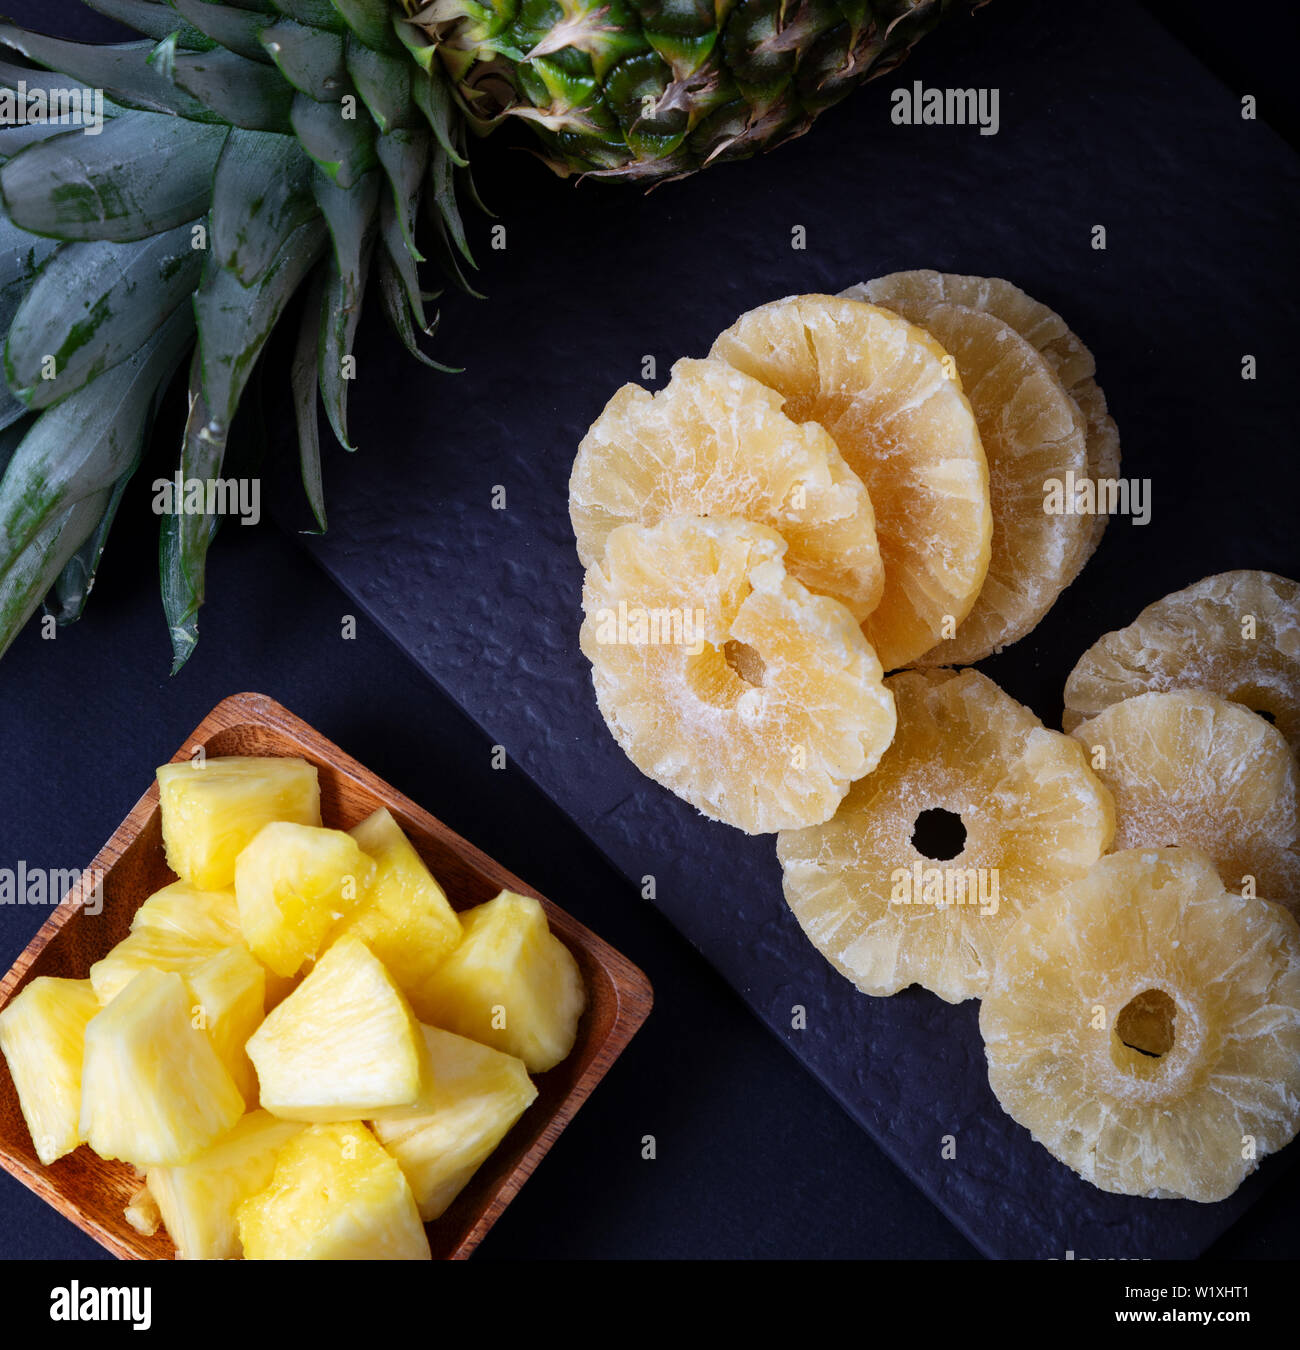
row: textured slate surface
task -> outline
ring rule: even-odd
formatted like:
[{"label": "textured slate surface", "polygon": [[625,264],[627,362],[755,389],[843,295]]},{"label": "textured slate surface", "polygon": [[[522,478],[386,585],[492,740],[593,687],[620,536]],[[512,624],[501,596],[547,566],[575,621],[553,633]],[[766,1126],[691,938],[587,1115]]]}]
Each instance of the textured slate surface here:
[{"label": "textured slate surface", "polygon": [[[1213,1206],[1108,1197],[1075,1179],[1001,1112],[987,1087],[974,1003],[953,1009],[915,989],[887,1001],[861,997],[810,949],[784,905],[771,838],[750,839],[708,821],[637,774],[602,728],[576,641],[581,577],[567,523],[566,479],[577,440],[609,395],[654,356],[660,384],[678,355],[703,355],[715,333],[753,303],[800,290],[837,290],[853,281],[908,265],[1009,276],[1062,311],[1091,347],[1124,439],[1125,473],[1151,478],[1155,511],[1147,528],[1116,521],[1083,576],[1031,636],[982,668],[1056,726],[1064,678],[1081,650],[1155,597],[1210,572],[1249,565],[1300,575],[1292,506],[1299,483],[1294,383],[1297,279],[1293,232],[1300,196],[1295,156],[1143,13],[1124,3],[1047,7],[1003,0],[929,40],[900,71],[825,116],[811,136],[755,163],[723,168],[649,194],[555,181],[520,152],[492,147],[479,158],[481,185],[507,231],[504,251],[480,248],[488,305],[457,298],[446,303],[437,354],[469,368],[453,380],[415,368],[373,323],[364,323],[352,424],[362,451],[328,461],[331,532],[308,545],[339,582],[631,878],[656,877],[656,904],[928,1195],[990,1256],[1183,1257],[1204,1249],[1291,1160],[1272,1159],[1229,1201]],[[939,86],[999,88],[1001,131],[891,126],[889,89],[916,79]],[[807,1030],[790,1030],[792,1005],[807,1007]],[[1242,354],[1257,357],[1258,379],[1241,380]],[[957,1136],[957,1158],[941,1159],[941,1136]],[[1106,251],[1091,248],[1093,226],[1106,226]],[[807,250],[790,248],[795,225],[806,227]],[[495,486],[506,488],[506,510],[491,509]]]}]

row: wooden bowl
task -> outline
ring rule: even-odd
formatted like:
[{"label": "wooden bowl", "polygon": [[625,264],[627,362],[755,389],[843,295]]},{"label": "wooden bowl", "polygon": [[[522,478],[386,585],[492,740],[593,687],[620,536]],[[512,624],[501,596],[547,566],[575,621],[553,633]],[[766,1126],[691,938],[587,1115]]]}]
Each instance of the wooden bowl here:
[{"label": "wooden bowl", "polygon": [[[218,704],[176,753],[174,760],[189,759],[201,745],[207,755],[300,756],[319,770],[322,814],[326,825],[347,830],[380,806],[387,806],[459,910],[487,901],[504,888],[538,897],[545,907],[551,928],[573,953],[585,979],[589,1000],[573,1051],[561,1065],[534,1078],[540,1094],[446,1213],[426,1227],[434,1259],[464,1259],[472,1252],[648,1015],[653,995],[646,975],[594,934],[271,699],[257,694],[237,694]],[[90,966],[126,935],[134,912],[149,895],[175,879],[164,858],[157,782],[146,792],[0,983],[0,1008],[37,975],[85,978]],[[46,1168],[37,1159],[7,1066],[0,1056],[0,1164],[119,1258],[172,1259],[175,1249],[163,1230],[144,1238],[126,1223],[122,1211],[139,1184],[128,1164],[101,1159],[84,1145]],[[90,913],[85,906],[97,875],[102,876],[103,913]]]}]

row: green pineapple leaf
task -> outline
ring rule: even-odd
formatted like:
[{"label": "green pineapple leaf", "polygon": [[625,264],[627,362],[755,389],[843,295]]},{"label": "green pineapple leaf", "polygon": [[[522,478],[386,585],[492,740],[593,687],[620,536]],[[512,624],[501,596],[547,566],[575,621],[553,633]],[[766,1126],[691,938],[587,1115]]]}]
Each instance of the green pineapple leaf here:
[{"label": "green pineapple leaf", "polygon": [[57,71],[95,90],[103,90],[106,97],[132,109],[176,115],[199,122],[222,123],[223,118],[173,84],[167,76],[149,64],[149,57],[156,49],[156,43],[149,41],[112,45],[82,44],[28,32],[10,24],[0,22],[0,42],[18,51],[38,64]]},{"label": "green pineapple leaf", "polygon": [[[462,369],[445,365],[428,356],[420,349],[409,307],[405,285],[392,260],[387,248],[377,250],[377,276],[380,286],[381,300],[390,323],[409,353],[427,367],[449,374],[462,373]],[[437,318],[425,331],[430,336],[437,323]]]},{"label": "green pineapple leaf", "polygon": [[319,335],[324,318],[323,303],[323,279],[319,270],[309,287],[303,308],[290,376],[299,442],[300,473],[304,490],[320,533],[326,532],[327,524],[322,473],[317,400],[318,389],[317,358]]},{"label": "green pineapple leaf", "polygon": [[83,0],[88,7],[156,40],[161,40],[174,33],[180,46],[195,50],[206,50],[215,45],[214,40],[190,24],[182,21],[169,7],[154,0]]},{"label": "green pineapple leaf", "polygon": [[106,122],[100,135],[86,138],[79,129],[30,145],[0,167],[0,194],[6,215],[23,230],[69,240],[104,239],[119,242],[143,239],[199,217],[207,211],[211,196],[213,174],[229,129],[223,126],[205,126],[151,113],[131,112]]},{"label": "green pineapple leaf", "polygon": [[272,63],[261,42],[259,33],[267,24],[266,12],[270,9],[260,11],[251,6],[235,7],[210,0],[169,0],[170,6],[193,26],[223,47],[249,59],[268,65]]},{"label": "green pineapple leaf", "polygon": [[301,93],[319,102],[337,102],[351,90],[346,68],[344,39],[337,34],[308,28],[290,20],[283,20],[263,29],[260,35],[264,47],[287,82]]},{"label": "green pineapple leaf", "polygon": [[410,90],[410,62],[403,56],[393,56],[369,47],[355,37],[348,37],[346,52],[347,71],[359,96],[382,134],[414,122]]},{"label": "green pineapple leaf", "polygon": [[172,79],[177,86],[192,95],[224,122],[245,129],[289,133],[293,91],[275,69],[247,59],[233,52],[216,49],[210,52],[175,54],[170,63]]},{"label": "green pineapple leaf", "polygon": [[292,137],[237,128],[232,131],[217,163],[210,223],[213,254],[217,262],[234,273],[245,287],[252,284],[268,267],[290,234],[317,214],[310,186],[317,169]]},{"label": "green pineapple leaf", "polygon": [[138,243],[126,245],[97,240],[66,244],[51,257],[31,287],[13,319],[5,347],[5,372],[11,389],[30,408],[45,408],[72,394],[101,373],[129,357],[149,339],[199,283],[204,254],[193,247],[192,226],[183,225]]},{"label": "green pineapple leaf", "polygon": [[333,0],[334,6],[342,16],[349,30],[364,44],[375,51],[399,56],[403,49],[394,30],[394,7],[390,0]]},{"label": "green pineapple leaf", "polygon": [[299,93],[294,99],[292,110],[293,130],[306,153],[341,187],[349,188],[376,163],[374,126],[367,118],[344,118],[340,105],[321,103]]},{"label": "green pineapple leaf", "polygon": [[203,392],[214,424],[209,435],[224,442],[246,381],[268,337],[298,287],[326,247],[327,230],[323,221],[316,217],[296,229],[287,239],[271,265],[246,289],[232,272],[210,257],[193,303],[198,330]]},{"label": "green pineapple leaf", "polygon": [[273,9],[306,26],[342,34],[346,32],[346,23],[343,15],[332,0],[272,0]]},{"label": "green pineapple leaf", "polygon": [[376,151],[391,189],[393,206],[407,252],[416,263],[425,261],[415,242],[416,219],[431,142],[428,132],[423,130],[395,130],[376,139]]},{"label": "green pineapple leaf", "polygon": [[[25,550],[48,527],[79,502],[109,490],[137,459],[159,385],[169,378],[189,341],[194,319],[183,305],[139,351],[36,418],[15,450],[0,481],[0,579],[21,562]],[[0,644],[11,635],[0,627]],[[102,504],[85,532],[102,513]],[[85,541],[82,535],[68,556]]]},{"label": "green pineapple leaf", "polygon": [[91,532],[58,574],[51,596],[46,597],[45,607],[60,627],[72,623],[81,617],[90,594],[114,519],[126,489],[140,463],[138,458],[119,478],[109,493],[103,511]]},{"label": "green pineapple leaf", "polygon": [[327,269],[319,334],[318,383],[331,425],[344,448],[355,449],[348,438],[346,408],[349,381],[344,378],[343,358],[351,354],[353,337],[359,317],[373,243],[380,192],[380,173],[372,172],[355,188],[345,192],[320,173],[315,181],[316,199],[329,225],[333,243],[332,265]]}]

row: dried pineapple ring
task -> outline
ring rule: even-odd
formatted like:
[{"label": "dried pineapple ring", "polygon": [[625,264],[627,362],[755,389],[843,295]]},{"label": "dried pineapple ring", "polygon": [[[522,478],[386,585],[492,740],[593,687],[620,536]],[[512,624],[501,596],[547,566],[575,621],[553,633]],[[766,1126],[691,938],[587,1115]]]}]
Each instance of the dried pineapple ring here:
[{"label": "dried pineapple ring", "polygon": [[1113,703],[1142,692],[1195,687],[1208,689],[1270,718],[1296,753],[1300,755],[1300,583],[1265,571],[1238,570],[1207,577],[1146,607],[1128,627],[1102,635],[1078,660],[1065,685],[1064,729],[1068,731]]},{"label": "dried pineapple ring", "polygon": [[831,434],[851,469],[864,481],[872,502],[885,575],[881,602],[862,627],[887,670],[907,664],[935,645],[948,619],[960,623],[974,603],[988,568],[991,531],[987,464],[975,420],[947,354],[927,333],[891,312],[853,300],[811,294],[774,302],[744,314],[714,342],[711,353],[783,394],[786,414],[797,422],[818,421]]},{"label": "dried pineapple ring", "polygon": [[[1088,474],[1094,480],[1117,477],[1120,466],[1119,432],[1109,414],[1104,394],[1096,382],[1094,356],[1057,313],[1005,279],[917,270],[895,273],[846,290],[843,294],[893,309],[926,326],[922,315],[940,304],[952,304],[982,310],[1006,323],[1044,355],[1081,411],[1087,426]],[[1095,550],[1109,520],[1101,513],[1085,518],[1089,523],[1085,550],[1078,556],[1075,575]]]},{"label": "dried pineapple ring", "polygon": [[683,518],[648,526],[624,525],[609,534],[603,561],[589,569],[584,585],[581,648],[592,664],[598,706],[617,742],[642,771],[710,816],[753,834],[816,823],[831,816],[852,780],[872,771],[894,732],[893,700],[883,686],[881,666],[850,612],[837,601],[812,594],[784,571],[785,540],[767,526],[731,518]]},{"label": "dried pineapple ring", "polygon": [[782,396],[722,361],[682,360],[675,364],[669,384],[653,395],[633,383],[618,390],[582,441],[570,478],[570,512],[580,559],[586,568],[601,559],[609,532],[624,523],[650,524],[675,516],[735,516],[777,528],[789,545],[787,570],[812,590],[844,602],[860,622],[878,605],[884,581],[871,501],[861,480],[850,470],[829,434],[814,421],[799,426],[781,413]]},{"label": "dried pineapple ring", "polygon": [[1087,749],[1095,772],[1114,795],[1117,849],[1181,844],[1202,849],[1217,865],[1225,887],[1241,892],[1245,876],[1254,877],[1257,894],[1290,906],[1300,906],[1300,796],[1295,759],[1281,734],[1262,717],[1207,690],[1147,692],[1114,704],[1070,733]]},{"label": "dried pineapple ring", "polygon": [[1102,1190],[1140,1196],[1215,1201],[1228,1197],[1262,1157],[1288,1144],[1300,1125],[1300,930],[1288,912],[1267,901],[1226,893],[1212,862],[1194,849],[1168,848],[1110,854],[1064,893],[1024,913],[1008,934],[979,1014],[992,1088],[1003,1108],[1057,1158]]},{"label": "dried pineapple ring", "polygon": [[[831,822],[815,828],[783,832],[777,842],[787,901],[807,936],[837,969],[866,993],[885,996],[917,982],[950,1003],[984,994],[999,946],[1016,915],[1087,871],[1110,843],[1114,826],[1110,795],[1088,770],[1081,749],[1062,734],[1044,729],[1035,716],[979,672],[903,672],[885,681],[896,700],[898,732],[871,777],[855,783]],[[959,816],[965,835],[956,852],[932,848],[933,858],[916,845],[934,810]],[[959,894],[958,880],[971,888]]]},{"label": "dried pineapple ring", "polygon": [[[1064,483],[1068,472],[1081,479],[1089,473],[1083,416],[1042,355],[1002,320],[975,309],[943,304],[924,313],[926,327],[954,359],[977,423],[988,460],[993,527],[989,571],[977,600],[954,634],[923,655],[916,664],[938,666],[974,663],[1026,635],[1037,625],[1078,571],[1078,560],[1086,548],[1092,516],[1047,513],[1044,508],[1045,483],[1052,478]],[[904,316],[919,323],[922,316],[910,312]]]}]

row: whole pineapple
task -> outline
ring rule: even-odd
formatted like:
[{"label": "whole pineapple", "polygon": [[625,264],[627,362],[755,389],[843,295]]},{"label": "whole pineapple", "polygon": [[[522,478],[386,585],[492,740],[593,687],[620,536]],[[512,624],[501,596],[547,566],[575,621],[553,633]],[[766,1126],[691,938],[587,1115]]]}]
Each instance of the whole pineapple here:
[{"label": "whole pineapple", "polygon": [[339,441],[350,446],[346,401],[352,344],[369,280],[407,349],[431,367],[417,340],[435,329],[419,267],[428,253],[444,280],[464,288],[471,259],[457,195],[476,200],[468,173],[467,136],[517,116],[534,126],[546,161],[559,171],[644,181],[690,172],[716,160],[739,158],[798,134],[860,79],[890,69],[941,16],[949,0],[513,0],[225,0],[86,0],[91,7],[142,32],[143,40],[101,47],[59,40],[0,23],[0,40],[40,68],[0,61],[0,97],[90,106],[102,91],[104,124],[97,135],[50,120],[0,126],[0,315],[7,389],[0,389],[0,653],[43,600],[61,623],[80,616],[122,494],[138,463],[161,398],[188,352],[189,412],[178,466],[182,484],[208,488],[163,516],[159,572],[177,669],[196,644],[207,550],[222,513],[210,487],[223,475],[236,411],[270,333],[292,312],[299,334],[290,372],[304,488],[320,527],[325,528],[317,396]]}]

